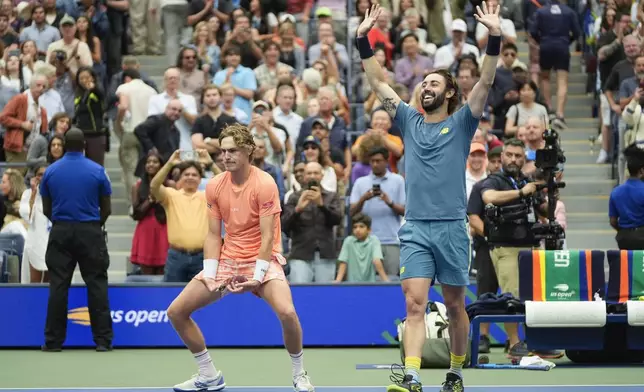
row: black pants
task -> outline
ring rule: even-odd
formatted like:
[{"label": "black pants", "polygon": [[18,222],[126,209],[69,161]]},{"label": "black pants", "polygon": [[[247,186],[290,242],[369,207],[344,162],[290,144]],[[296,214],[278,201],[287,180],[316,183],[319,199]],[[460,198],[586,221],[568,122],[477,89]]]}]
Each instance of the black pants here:
[{"label": "black pants", "polygon": [[475,263],[477,270],[477,274],[476,278],[477,284],[477,297],[479,297],[483,294],[488,293],[497,293],[499,286],[495,269],[492,262],[489,245],[485,242],[478,241],[475,248],[476,253],[475,258]]},{"label": "black pants", "polygon": [[45,331],[45,344],[52,349],[62,347],[66,337],[68,305],[68,294],[75,268],[78,263],[82,277],[87,286],[88,306],[92,333],[94,341],[97,345],[110,345],[113,337],[112,322],[108,298],[108,279],[109,255],[99,222],[54,222],[50,233],[46,256],[46,263],[50,276],[50,288]]},{"label": "black pants", "polygon": [[638,228],[629,228],[625,229],[623,228],[619,230],[616,236],[616,240],[620,250],[640,250],[644,249],[644,227],[640,227]]}]

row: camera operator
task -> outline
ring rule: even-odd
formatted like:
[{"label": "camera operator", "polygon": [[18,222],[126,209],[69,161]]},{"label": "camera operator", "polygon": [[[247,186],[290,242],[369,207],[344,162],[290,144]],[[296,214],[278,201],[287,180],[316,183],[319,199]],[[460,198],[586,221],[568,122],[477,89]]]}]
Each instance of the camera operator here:
[{"label": "camera operator", "polygon": [[[537,184],[529,181],[522,173],[522,168],[525,162],[525,148],[524,143],[517,139],[510,139],[505,144],[502,155],[502,171],[491,175],[483,182],[481,194],[483,201],[486,206],[485,232],[491,251],[491,257],[502,292],[511,293],[517,298],[519,297],[519,279],[518,256],[520,251],[532,249],[536,242],[531,232],[531,227],[535,220],[535,216],[526,200],[537,191]],[[505,327],[510,341],[510,348],[509,355],[515,357],[522,357],[529,354],[527,348],[520,340],[518,333],[518,325],[506,323]],[[510,215],[510,210],[517,210],[516,216],[509,218],[503,218]],[[496,213],[496,217],[490,216],[491,211]]]}]

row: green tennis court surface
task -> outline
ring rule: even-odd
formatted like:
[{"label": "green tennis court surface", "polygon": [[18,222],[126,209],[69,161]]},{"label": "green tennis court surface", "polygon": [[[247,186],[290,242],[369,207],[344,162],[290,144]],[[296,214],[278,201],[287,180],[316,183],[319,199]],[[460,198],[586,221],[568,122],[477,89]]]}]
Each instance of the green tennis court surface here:
[{"label": "green tennis court surface", "polygon": [[[83,390],[95,392],[152,392],[171,391],[171,386],[184,381],[196,372],[196,366],[190,352],[180,349],[120,349],[107,353],[97,353],[92,350],[70,350],[59,353],[45,353],[35,350],[0,350],[0,391],[45,391],[68,392]],[[564,392],[644,392],[643,367],[565,367],[565,361],[554,361],[560,365],[549,371],[464,369],[464,374],[467,390],[474,392],[511,391],[522,392]],[[356,364],[384,364],[400,362],[399,350],[394,348],[352,349],[305,349],[305,365],[319,392],[382,392],[389,383],[390,372],[386,370],[356,370]],[[210,349],[215,366],[223,371],[229,390],[237,392],[292,392],[290,358],[284,349]],[[422,370],[420,375],[428,391],[440,391],[439,385],[444,381],[445,370]],[[492,362],[508,362],[499,349],[489,356]]]}]

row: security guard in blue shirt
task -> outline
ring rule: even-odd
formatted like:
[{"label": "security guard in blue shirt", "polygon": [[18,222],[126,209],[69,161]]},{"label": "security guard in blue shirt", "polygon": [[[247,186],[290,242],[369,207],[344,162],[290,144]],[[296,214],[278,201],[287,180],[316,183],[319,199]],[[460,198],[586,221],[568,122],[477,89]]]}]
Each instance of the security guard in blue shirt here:
[{"label": "security guard in blue shirt", "polygon": [[634,144],[625,149],[624,153],[627,163],[627,167],[631,177],[624,183],[614,188],[610,196],[609,203],[609,214],[611,226],[617,230],[616,239],[619,249],[630,250],[639,250],[644,249],[644,148]]},{"label": "security guard in blue shirt", "polygon": [[71,129],[65,135],[65,155],[47,169],[41,181],[40,188],[44,213],[52,223],[46,255],[46,263],[50,276],[50,290],[45,331],[45,343],[42,347],[43,351],[61,351],[66,336],[68,299],[68,293],[77,262],[87,287],[89,312],[92,332],[97,351],[111,351],[113,334],[108,297],[108,276],[109,256],[102,227],[111,213],[111,185],[104,168],[84,156],[85,140],[81,130]]}]

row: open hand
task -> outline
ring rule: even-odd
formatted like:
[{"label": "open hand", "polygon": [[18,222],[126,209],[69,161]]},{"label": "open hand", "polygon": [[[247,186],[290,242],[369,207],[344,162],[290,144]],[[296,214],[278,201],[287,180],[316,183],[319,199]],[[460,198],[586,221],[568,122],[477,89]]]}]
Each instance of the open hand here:
[{"label": "open hand", "polygon": [[362,37],[366,36],[371,29],[375,24],[382,12],[381,8],[378,4],[374,4],[371,8],[366,11],[364,19],[357,29],[357,37]]},{"label": "open hand", "polygon": [[476,12],[474,16],[476,20],[484,25],[489,30],[489,34],[493,36],[501,36],[500,20],[499,15],[500,9],[500,5],[497,5],[495,9],[491,6],[488,6],[486,2],[483,2],[481,5],[476,7]]}]

